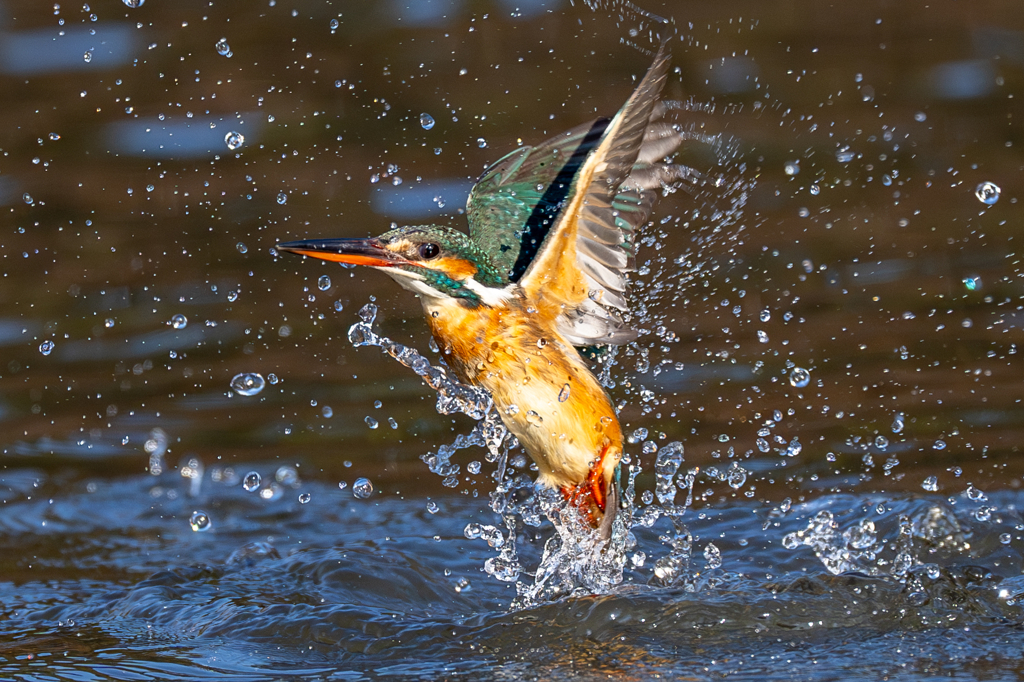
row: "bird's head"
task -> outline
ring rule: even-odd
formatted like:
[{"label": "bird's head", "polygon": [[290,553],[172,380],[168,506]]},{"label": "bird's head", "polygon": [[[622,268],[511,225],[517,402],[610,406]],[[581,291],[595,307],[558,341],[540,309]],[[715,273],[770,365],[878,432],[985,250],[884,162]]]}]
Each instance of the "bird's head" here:
[{"label": "bird's head", "polygon": [[456,298],[473,305],[488,304],[501,296],[507,281],[491,263],[486,254],[463,233],[447,227],[431,225],[399,227],[374,238],[304,240],[278,244],[278,250],[340,263],[369,266],[384,271],[405,288],[422,296],[434,298]]}]

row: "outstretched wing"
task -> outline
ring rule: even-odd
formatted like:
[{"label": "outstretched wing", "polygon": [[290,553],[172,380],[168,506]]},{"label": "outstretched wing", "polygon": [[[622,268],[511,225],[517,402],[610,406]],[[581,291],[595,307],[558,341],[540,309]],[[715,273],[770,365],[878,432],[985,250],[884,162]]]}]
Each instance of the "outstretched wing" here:
[{"label": "outstretched wing", "polygon": [[620,344],[633,338],[636,334],[624,325],[619,312],[627,310],[627,273],[634,268],[634,236],[636,228],[646,221],[659,189],[688,175],[688,169],[662,162],[681,144],[682,136],[672,125],[658,120],[663,112],[658,102],[668,73],[669,55],[664,41],[650,69],[622,109],[609,122],[602,124],[599,140],[589,142],[589,150],[581,142],[571,156],[581,156],[554,218],[545,230],[542,221],[534,233],[523,227],[517,261],[526,253],[529,259],[519,281],[532,305],[557,316],[560,332],[575,345]]},{"label": "outstretched wing", "polygon": [[557,136],[539,145],[518,148],[487,168],[472,189],[466,205],[471,237],[485,252],[496,266],[513,282],[520,279],[554,224],[573,186],[576,175],[590,154],[599,144],[610,120],[598,119]]}]

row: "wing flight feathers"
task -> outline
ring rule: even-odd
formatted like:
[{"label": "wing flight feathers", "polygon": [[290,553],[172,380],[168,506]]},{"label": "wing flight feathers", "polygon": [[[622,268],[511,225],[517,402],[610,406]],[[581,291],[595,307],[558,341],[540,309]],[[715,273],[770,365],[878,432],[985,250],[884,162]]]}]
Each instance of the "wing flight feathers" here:
[{"label": "wing flight feathers", "polygon": [[626,327],[619,313],[627,311],[627,274],[636,265],[633,246],[635,232],[647,219],[659,189],[688,175],[688,169],[662,162],[682,143],[682,136],[672,125],[658,120],[665,110],[658,102],[668,73],[669,55],[663,42],[655,61],[626,104],[604,129],[600,140],[576,174],[572,193],[520,281],[529,299],[538,307],[558,316],[559,331],[574,345],[620,344],[634,338],[636,333]]}]

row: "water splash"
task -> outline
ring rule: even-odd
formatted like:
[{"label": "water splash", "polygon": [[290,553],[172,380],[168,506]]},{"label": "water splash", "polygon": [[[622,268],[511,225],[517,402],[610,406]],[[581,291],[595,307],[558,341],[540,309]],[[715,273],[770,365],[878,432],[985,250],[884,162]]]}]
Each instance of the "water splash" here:
[{"label": "water splash", "polygon": [[[626,479],[621,508],[614,521],[611,540],[604,541],[560,492],[536,483],[531,475],[518,469],[526,464],[517,439],[507,431],[485,390],[457,382],[445,366],[436,366],[416,350],[393,341],[374,330],[378,308],[371,303],[359,309],[360,320],[351,326],[347,337],[356,346],[376,346],[421,377],[438,395],[436,410],[442,414],[462,413],[478,421],[469,434],[459,434],[455,440],[421,456],[431,472],[441,476],[446,487],[457,488],[462,467],[452,460],[458,451],[475,446],[486,450],[485,461],[494,465],[491,476],[496,487],[489,495],[489,508],[500,517],[503,528],[490,524],[470,523],[465,530],[466,538],[483,540],[498,553],[485,561],[484,571],[497,580],[516,584],[517,595],[512,608],[523,608],[565,597],[607,593],[622,583],[629,553],[637,544],[632,528],[650,528],[663,517],[669,520],[669,530],[661,536],[668,552],[653,563],[650,582],[661,585],[684,584],[694,589],[689,570],[693,537],[681,519],[693,501],[693,488],[700,470],[691,468],[677,481],[677,473],[683,461],[683,445],[673,441],[660,447],[656,467],[658,502],[639,511],[635,505],[635,480],[643,468],[626,453],[621,462]],[[530,572],[524,565],[518,541],[524,527],[540,528],[546,518],[555,529],[545,542],[537,568]],[[608,352],[598,359],[603,384],[612,384],[611,369],[615,364],[615,352]],[[688,492],[682,505],[674,504],[677,487]],[[630,559],[635,570],[647,560]],[[633,440],[640,442],[648,436],[644,429]],[[741,470],[728,472],[734,479]]]},{"label": "water splash", "polygon": [[438,393],[437,411],[441,414],[463,413],[477,420],[482,420],[491,408],[491,397],[481,389],[462,384],[450,377],[446,368],[431,365],[428,359],[414,349],[395,342],[384,336],[377,334],[373,328],[376,318],[377,306],[371,303],[363,306],[359,313],[360,321],[351,326],[348,333],[349,340],[355,346],[376,346],[421,377],[426,384]]}]

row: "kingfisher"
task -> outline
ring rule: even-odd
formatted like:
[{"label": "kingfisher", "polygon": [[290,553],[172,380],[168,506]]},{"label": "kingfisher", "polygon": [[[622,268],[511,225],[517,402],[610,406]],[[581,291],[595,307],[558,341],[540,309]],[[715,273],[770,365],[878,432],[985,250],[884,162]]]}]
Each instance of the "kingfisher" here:
[{"label": "kingfisher", "polygon": [[611,118],[599,118],[534,146],[521,146],[486,169],[471,190],[466,206],[469,234],[443,225],[402,226],[372,238],[312,239],[278,244],[279,251],[380,270],[420,298],[429,327],[446,363],[460,381],[488,390],[498,415],[537,466],[539,484],[559,489],[604,540],[609,538],[620,503],[618,472],[624,440],[615,407],[584,356],[595,348],[624,344],[637,336],[622,317],[627,312],[628,274],[635,266],[635,233],[647,220],[659,191],[672,186],[692,171],[670,160],[684,138],[679,128],[663,119],[666,107],[660,100],[671,57],[663,41],[651,66],[623,107]]}]

